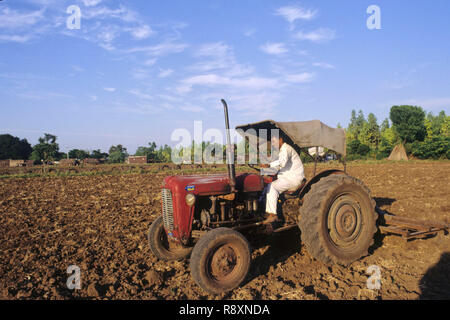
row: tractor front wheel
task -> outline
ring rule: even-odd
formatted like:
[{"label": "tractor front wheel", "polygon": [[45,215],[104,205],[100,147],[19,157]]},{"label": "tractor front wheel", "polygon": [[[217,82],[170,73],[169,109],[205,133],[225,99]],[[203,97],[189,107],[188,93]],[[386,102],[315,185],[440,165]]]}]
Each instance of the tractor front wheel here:
[{"label": "tractor front wheel", "polygon": [[187,258],[193,249],[184,247],[180,244],[173,241],[169,240],[165,231],[162,216],[159,216],[151,225],[149,229],[148,236],[148,240],[151,251],[160,259],[166,261],[175,260],[179,260]]},{"label": "tractor front wheel", "polygon": [[244,236],[238,232],[227,228],[218,228],[209,232],[201,238],[195,246],[191,256],[190,263],[191,273],[196,283],[206,291],[213,294],[217,294],[229,291],[239,286],[246,277],[248,273],[251,261],[250,252],[250,247]]}]

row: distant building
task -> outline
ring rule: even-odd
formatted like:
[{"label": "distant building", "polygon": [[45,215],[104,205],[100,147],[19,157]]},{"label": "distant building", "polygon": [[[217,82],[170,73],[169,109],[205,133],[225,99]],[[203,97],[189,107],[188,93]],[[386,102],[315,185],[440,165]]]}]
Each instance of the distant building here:
[{"label": "distant building", "polygon": [[26,167],[29,167],[34,166],[34,160],[25,160],[24,163]]},{"label": "distant building", "polygon": [[126,159],[126,163],[129,164],[146,164],[147,162],[147,157],[145,156],[130,156]]},{"label": "distant building", "polygon": [[88,165],[96,165],[100,164],[100,160],[99,159],[91,158],[86,158],[84,159],[83,160],[83,164]]},{"label": "distant building", "polygon": [[18,160],[8,159],[6,160],[0,160],[0,167],[27,167],[35,165],[33,160]]},{"label": "distant building", "polygon": [[76,159],[62,159],[59,161],[59,165],[64,166],[74,166],[78,165],[78,160]]}]

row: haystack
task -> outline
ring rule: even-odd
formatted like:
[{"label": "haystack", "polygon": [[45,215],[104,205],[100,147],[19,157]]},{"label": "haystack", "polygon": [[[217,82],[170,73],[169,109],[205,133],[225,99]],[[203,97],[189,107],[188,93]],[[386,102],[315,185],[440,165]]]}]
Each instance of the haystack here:
[{"label": "haystack", "polygon": [[390,155],[388,158],[388,160],[397,160],[395,161],[402,160],[408,160],[408,156],[407,156],[405,148],[403,144],[399,144],[395,146]]}]

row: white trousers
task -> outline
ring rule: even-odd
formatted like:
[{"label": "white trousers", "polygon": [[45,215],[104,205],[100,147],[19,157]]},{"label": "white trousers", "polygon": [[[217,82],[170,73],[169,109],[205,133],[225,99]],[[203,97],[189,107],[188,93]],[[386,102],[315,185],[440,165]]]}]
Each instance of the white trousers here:
[{"label": "white trousers", "polygon": [[279,178],[267,186],[266,203],[266,213],[277,214],[277,205],[279,194],[292,189],[296,188],[300,186],[301,182],[296,181],[294,182],[288,179],[283,178]]}]

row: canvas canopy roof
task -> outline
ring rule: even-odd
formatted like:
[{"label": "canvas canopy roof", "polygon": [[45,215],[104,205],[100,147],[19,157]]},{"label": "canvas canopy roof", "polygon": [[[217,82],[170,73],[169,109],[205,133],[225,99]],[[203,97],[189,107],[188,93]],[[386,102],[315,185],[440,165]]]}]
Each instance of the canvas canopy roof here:
[{"label": "canvas canopy roof", "polygon": [[[278,122],[271,120],[267,120],[259,122],[237,126],[236,129],[241,135],[246,134],[253,134],[247,131],[249,129],[255,129],[257,135],[259,129],[279,129],[296,145],[301,148],[317,147],[320,146],[334,151],[344,156],[346,155],[346,138],[344,129],[330,127],[318,120],[306,121],[284,122]],[[240,132],[241,129],[245,132]]]}]

